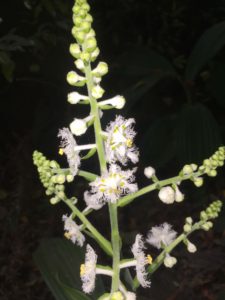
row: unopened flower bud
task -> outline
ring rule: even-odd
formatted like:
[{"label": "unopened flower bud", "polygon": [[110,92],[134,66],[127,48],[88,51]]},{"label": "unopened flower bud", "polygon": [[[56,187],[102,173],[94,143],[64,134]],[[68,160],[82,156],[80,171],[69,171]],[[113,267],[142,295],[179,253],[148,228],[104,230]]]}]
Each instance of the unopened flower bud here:
[{"label": "unopened flower bud", "polygon": [[88,63],[90,61],[91,57],[90,53],[86,52],[82,52],[80,55],[80,59],[86,63]]},{"label": "unopened flower bud", "polygon": [[194,244],[189,241],[187,241],[187,248],[188,252],[193,253],[195,253],[197,250],[196,246]]},{"label": "unopened flower bud", "polygon": [[50,199],[50,203],[53,205],[58,204],[56,203],[60,202],[60,198],[56,197],[54,197]]},{"label": "unopened flower bud", "polygon": [[207,174],[209,175],[207,176],[213,177],[217,176],[217,171],[213,169],[214,170],[210,170]]},{"label": "unopened flower bud", "polygon": [[80,52],[81,54],[80,46],[78,44],[74,43],[72,45],[71,43],[69,50],[72,56],[76,58],[79,58]]},{"label": "unopened flower bud", "polygon": [[118,291],[118,292],[113,293],[111,297],[111,300],[124,300],[124,297],[122,293]]},{"label": "unopened flower bud", "polygon": [[91,53],[91,61],[94,62],[100,53],[100,51],[98,47]]},{"label": "unopened flower bud", "polygon": [[170,268],[171,268],[177,263],[177,259],[176,258],[171,256],[169,254],[165,257],[164,262],[165,267]]},{"label": "unopened flower bud", "polygon": [[73,122],[69,125],[71,131],[74,135],[79,136],[85,133],[87,129],[87,125],[85,120],[81,119],[79,119],[75,118]]},{"label": "unopened flower bud", "polygon": [[[208,212],[206,213],[205,211],[201,211],[200,214],[200,219],[203,220],[207,220],[208,218]],[[210,209],[210,211],[211,211],[211,210]]]},{"label": "unopened flower bud", "polygon": [[193,180],[195,186],[197,187],[201,187],[203,185],[203,181],[204,182],[202,177],[198,177]]},{"label": "unopened flower bud", "polygon": [[146,167],[144,170],[144,174],[147,178],[151,179],[149,178],[153,178],[151,177],[155,175],[155,169],[153,167],[149,166],[150,167]]},{"label": "unopened flower bud", "polygon": [[108,65],[104,62],[99,62],[99,64],[97,66],[92,72],[94,76],[101,77],[107,74],[108,72]]},{"label": "unopened flower bud", "polygon": [[191,167],[193,171],[196,171],[198,167],[196,164],[191,164]]},{"label": "unopened flower bud", "polygon": [[186,223],[190,225],[193,223],[193,219],[191,217],[187,217],[185,220]]},{"label": "unopened flower bud", "polygon": [[73,181],[74,180],[74,176],[72,175],[67,175],[66,178],[67,182],[69,182],[69,183]]},{"label": "unopened flower bud", "polygon": [[96,48],[97,47],[97,43],[95,37],[91,37],[87,39],[86,42],[86,49],[89,53],[93,52]]},{"label": "unopened flower bud", "polygon": [[186,165],[183,167],[183,171],[184,175],[189,175],[193,173],[193,170],[191,166],[190,165]]},{"label": "unopened flower bud", "polygon": [[59,184],[64,184],[65,182],[65,175],[64,174],[60,174],[56,176],[56,182]]},{"label": "unopened flower bud", "polygon": [[191,225],[186,223],[183,227],[184,232],[187,233],[191,232],[192,228],[192,226]]},{"label": "unopened flower bud", "polygon": [[104,93],[104,89],[102,88],[98,85],[97,85],[94,87],[93,88],[91,92],[93,97],[97,99],[101,98],[102,97]]},{"label": "unopened flower bud", "polygon": [[161,188],[161,189],[158,195],[160,199],[163,203],[170,204],[172,204],[175,200],[175,193],[173,189],[170,187],[169,186],[165,187]]},{"label": "unopened flower bud", "polygon": [[84,70],[85,66],[83,60],[81,59],[77,59],[75,62],[76,67],[80,70]]},{"label": "unopened flower bud", "polygon": [[182,194],[177,186],[176,185],[175,192],[175,201],[178,202],[182,202],[184,199],[184,194]]},{"label": "unopened flower bud", "polygon": [[76,104],[80,102],[82,100],[86,100],[90,99],[86,96],[82,95],[77,92],[72,92],[70,93],[69,93],[67,97],[67,101],[71,104]]},{"label": "unopened flower bud", "polygon": [[83,86],[85,83],[85,78],[81,76],[79,76],[76,72],[72,71],[70,71],[67,75],[67,81],[70,85],[75,86]]}]

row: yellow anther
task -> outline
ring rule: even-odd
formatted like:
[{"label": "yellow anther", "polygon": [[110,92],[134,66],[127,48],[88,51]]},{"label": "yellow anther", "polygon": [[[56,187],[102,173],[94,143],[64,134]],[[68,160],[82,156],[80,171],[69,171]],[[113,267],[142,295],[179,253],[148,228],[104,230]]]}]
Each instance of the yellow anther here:
[{"label": "yellow anther", "polygon": [[65,232],[64,235],[67,239],[70,239],[71,235],[69,232]]},{"label": "yellow anther", "polygon": [[133,143],[131,139],[127,139],[126,142],[127,147],[130,147],[128,148],[132,147]]},{"label": "yellow anther", "polygon": [[81,264],[80,269],[80,276],[86,275],[85,274],[85,265],[83,264]]},{"label": "yellow anther", "polygon": [[58,152],[60,154],[58,155],[63,155],[64,153],[64,151],[61,147]]},{"label": "yellow anther", "polygon": [[152,255],[147,255],[147,262],[150,266],[151,265],[153,260],[151,256]]}]

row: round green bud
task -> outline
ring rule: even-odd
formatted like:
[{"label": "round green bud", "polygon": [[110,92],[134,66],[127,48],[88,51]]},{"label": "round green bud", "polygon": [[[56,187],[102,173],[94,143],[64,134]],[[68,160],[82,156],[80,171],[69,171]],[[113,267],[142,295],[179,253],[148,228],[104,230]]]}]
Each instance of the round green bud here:
[{"label": "round green bud", "polygon": [[54,197],[50,199],[50,203],[53,205],[58,204],[56,203],[60,202],[60,197],[59,199],[56,195],[56,197]]},{"label": "round green bud", "polygon": [[209,175],[207,176],[213,177],[217,176],[217,171],[213,169],[214,170],[210,170],[207,174]]},{"label": "round green bud", "polygon": [[53,191],[49,189],[47,189],[45,193],[46,193],[47,196],[49,196],[53,194]]},{"label": "round green bud", "polygon": [[224,164],[224,161],[218,161],[218,164],[221,168]]},{"label": "round green bud", "polygon": [[210,168],[211,164],[211,163],[209,159],[205,159],[203,162],[204,167],[205,166],[209,166]]},{"label": "round green bud", "polygon": [[75,72],[74,71],[70,71],[67,75],[67,82],[71,85],[75,85],[79,80],[79,75]]},{"label": "round green bud", "polygon": [[118,291],[118,292],[113,293],[110,300],[124,300],[124,297],[122,293]]},{"label": "round green bud", "polygon": [[50,162],[50,167],[54,169],[60,168],[59,167],[59,166],[57,162],[53,160]]},{"label": "round green bud", "polygon": [[83,62],[88,63],[89,62],[91,57],[90,53],[86,52],[82,52],[80,55],[80,58]]},{"label": "round green bud", "polygon": [[206,211],[201,211],[200,214],[200,219],[203,220],[207,220],[208,218],[208,213],[204,212]]},{"label": "round green bud", "polygon": [[72,175],[67,175],[66,178],[67,182],[69,182],[69,183],[73,181],[74,180],[74,176]]},{"label": "round green bud", "polygon": [[91,53],[91,61],[94,62],[100,53],[100,51],[98,47]]},{"label": "round green bud", "polygon": [[213,223],[210,221],[208,221],[207,224],[210,229],[213,227]]},{"label": "round green bud", "polygon": [[86,11],[87,12],[91,11],[90,10],[90,5],[88,3],[84,3],[82,6],[82,9]]},{"label": "round green bud", "polygon": [[80,27],[83,21],[83,17],[82,19],[81,17],[74,14],[73,17],[73,23],[74,23],[76,27]]},{"label": "round green bud", "polygon": [[72,44],[71,44],[69,49],[70,53],[73,57],[78,59],[80,57],[81,49],[80,51],[80,46],[78,44],[74,43]]},{"label": "round green bud", "polygon": [[212,166],[213,167],[217,167],[218,166],[218,162],[220,161],[213,159],[211,160]]},{"label": "round green bud", "polygon": [[191,166],[189,165],[185,165],[182,170],[184,174],[185,175],[189,175],[193,173],[193,170]]},{"label": "round green bud", "polygon": [[65,175],[63,174],[59,174],[58,176],[57,174],[56,181],[58,184],[64,184],[65,182]]},{"label": "round green bud", "polygon": [[85,18],[86,14],[87,14],[85,10],[81,8],[80,7],[78,14],[78,16],[82,17],[80,18]]},{"label": "round green bud", "polygon": [[85,38],[85,33],[82,31],[78,31],[76,27],[74,26],[72,29],[72,34],[75,39],[76,39],[79,44],[82,44],[84,42]]},{"label": "round green bud", "polygon": [[204,172],[205,170],[205,166],[200,166],[199,169],[199,171]]},{"label": "round green bud", "polygon": [[183,229],[185,233],[189,233],[192,229],[192,226],[191,225],[186,223],[183,227]]},{"label": "round green bud", "polygon": [[55,191],[57,192],[62,191],[66,190],[65,189],[64,185],[58,184],[55,186]]},{"label": "round green bud", "polygon": [[193,181],[195,186],[197,187],[201,187],[202,186],[204,181],[203,182],[203,178],[199,177],[197,179],[196,177]]},{"label": "round green bud", "polygon": [[79,12],[81,8],[80,5],[75,4],[72,9],[73,13],[77,15]]},{"label": "round green bud", "polygon": [[186,223],[190,225],[193,223],[193,219],[191,217],[187,217],[185,220]]},{"label": "round green bud", "polygon": [[85,21],[92,23],[93,21],[93,17],[89,14],[87,14],[85,18]]},{"label": "round green bud", "polygon": [[191,164],[191,167],[193,171],[196,171],[198,167],[196,164]]},{"label": "round green bud", "polygon": [[95,38],[93,37],[89,38],[86,40],[86,49],[89,53],[93,52],[96,48],[97,46],[97,42]]},{"label": "round green bud", "polygon": [[210,227],[208,224],[208,222],[202,225],[201,226],[202,229],[206,231],[209,231]]}]

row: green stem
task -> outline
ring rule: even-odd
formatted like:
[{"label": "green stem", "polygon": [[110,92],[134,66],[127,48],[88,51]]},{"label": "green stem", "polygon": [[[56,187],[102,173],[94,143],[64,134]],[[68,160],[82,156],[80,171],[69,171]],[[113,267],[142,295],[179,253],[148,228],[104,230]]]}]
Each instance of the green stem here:
[{"label": "green stem", "polygon": [[101,235],[98,231],[89,221],[79,209],[68,199],[67,200],[63,200],[63,201],[72,211],[80,220],[91,233],[104,251],[109,255],[112,256],[113,254],[111,243]]},{"label": "green stem", "polygon": [[195,172],[197,173],[193,173],[190,175],[178,176],[174,177],[164,180],[162,180],[147,186],[141,189],[134,193],[127,195],[123,197],[119,200],[117,205],[120,207],[123,207],[127,205],[137,198],[143,195],[152,191],[160,188],[164,186],[170,185],[176,183],[186,180],[187,180],[193,177],[193,178],[198,177],[203,174],[201,173],[203,172]]},{"label": "green stem", "polygon": [[[162,265],[165,257],[166,253],[170,253],[173,249],[186,239],[189,235],[200,228],[203,223],[205,223],[205,221],[199,221],[199,222],[193,225],[192,230],[188,233],[183,233],[179,235],[176,239],[159,254],[153,262],[148,268],[148,273],[151,275]],[[136,290],[139,286],[140,285],[137,279],[137,277],[135,277],[133,281],[133,288]]]},{"label": "green stem", "polygon": [[[107,165],[105,157],[104,144],[103,139],[101,134],[102,130],[101,125],[98,105],[96,99],[92,97],[91,91],[94,86],[93,81],[90,64],[85,67],[85,73],[87,81],[87,85],[89,100],[90,100],[91,112],[94,117],[94,130],[98,156],[101,170],[101,174],[105,173],[107,169]],[[109,204],[109,209],[111,228],[111,236],[113,252],[113,275],[112,280],[111,293],[115,292],[119,289],[120,275],[119,263],[120,261],[120,241],[118,225],[117,206],[116,204]]]}]

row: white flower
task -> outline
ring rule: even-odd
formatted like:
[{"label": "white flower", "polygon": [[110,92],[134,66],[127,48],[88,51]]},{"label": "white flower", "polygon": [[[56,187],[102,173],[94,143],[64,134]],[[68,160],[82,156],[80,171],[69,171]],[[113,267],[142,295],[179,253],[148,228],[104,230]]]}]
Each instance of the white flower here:
[{"label": "white flower", "polygon": [[64,128],[59,130],[58,137],[62,138],[61,145],[60,145],[64,153],[66,154],[70,170],[73,176],[74,176],[77,174],[79,166],[80,166],[80,161],[79,150],[76,150],[77,144],[73,136],[73,135],[68,128]]},{"label": "white flower", "polygon": [[101,85],[95,85],[97,86],[93,87],[91,93],[94,98],[98,99],[102,97],[104,93],[104,89],[99,86]]},{"label": "white flower", "polygon": [[139,153],[137,149],[133,144],[133,140],[136,134],[136,133],[133,129],[133,125],[135,122],[135,120],[131,118],[126,120],[121,116],[117,116],[115,121],[111,122],[106,129],[108,135],[107,139],[105,143],[106,157],[107,161],[111,163],[118,161],[124,165],[126,165],[129,159],[134,163],[138,162]]},{"label": "white flower", "polygon": [[82,288],[85,293],[90,293],[94,290],[95,286],[96,269],[97,257],[96,253],[95,252],[92,247],[88,244],[86,248],[85,260],[85,264],[82,264],[80,268],[80,274],[82,282]]},{"label": "white flower", "polygon": [[71,240],[74,244],[76,243],[81,247],[82,247],[85,241],[85,238],[83,234],[81,233],[80,228],[72,219],[71,217],[67,217],[67,215],[63,215],[62,219],[64,222],[64,230],[66,231],[64,235],[65,235],[65,237]]},{"label": "white flower", "polygon": [[96,210],[99,210],[104,205],[104,201],[103,203],[102,199],[97,199],[95,194],[92,194],[87,191],[84,194],[84,199],[86,203],[87,207],[86,209],[90,209],[89,208]]},{"label": "white flower", "polygon": [[151,245],[159,249],[169,245],[175,240],[177,234],[176,231],[172,230],[172,226],[171,225],[167,223],[164,223],[159,226],[156,226],[151,229],[148,234],[147,239],[146,241]]},{"label": "white flower", "polygon": [[150,167],[146,167],[144,170],[144,174],[147,178],[151,179],[149,178],[153,178],[151,177],[155,175],[155,169],[153,167],[149,166]]},{"label": "white flower", "polygon": [[169,186],[161,188],[161,190],[160,190],[158,195],[160,199],[163,203],[170,204],[172,204],[175,200],[175,193],[172,187]]},{"label": "white flower", "polygon": [[147,273],[145,269],[145,267],[148,263],[147,259],[143,251],[144,247],[145,249],[144,245],[143,238],[141,234],[137,234],[136,237],[135,242],[133,245],[131,250],[137,262],[136,263],[136,268],[137,278],[140,284],[144,287],[149,287],[150,285],[150,281],[147,280]]},{"label": "white flower", "polygon": [[118,95],[114,97],[113,98],[102,101],[98,103],[98,105],[101,109],[102,108],[106,105],[110,105],[116,108],[117,109],[122,109],[124,107],[125,103],[126,102],[124,97],[119,95]]},{"label": "white flower", "polygon": [[184,199],[184,194],[180,192],[179,188],[176,186],[175,191],[175,201],[178,202],[182,202]]},{"label": "white flower", "polygon": [[77,92],[72,92],[68,94],[67,101],[71,104],[76,104],[83,100],[87,100],[90,98],[87,96],[82,95]]},{"label": "white flower", "polygon": [[137,184],[132,183],[135,178],[133,174],[135,170],[122,171],[120,167],[116,164],[112,164],[107,172],[100,177],[97,177],[94,181],[89,184],[91,187],[91,191],[85,193],[85,198],[91,197],[90,200],[93,208],[108,202],[114,203],[123,195],[135,192],[137,191]]},{"label": "white flower", "polygon": [[167,268],[171,268],[177,263],[177,259],[176,258],[171,256],[168,254],[166,254],[166,256],[164,260],[164,264]]},{"label": "white flower", "polygon": [[189,241],[187,241],[187,250],[191,253],[195,253],[197,250],[197,248],[194,244]]}]

